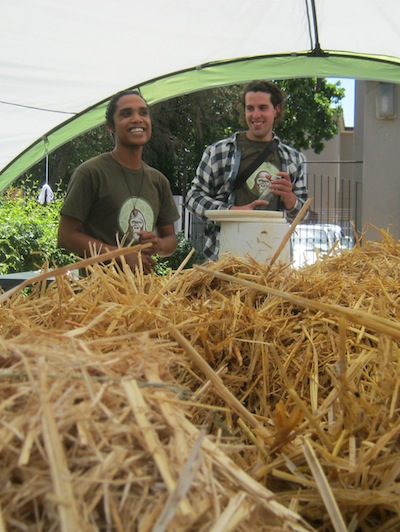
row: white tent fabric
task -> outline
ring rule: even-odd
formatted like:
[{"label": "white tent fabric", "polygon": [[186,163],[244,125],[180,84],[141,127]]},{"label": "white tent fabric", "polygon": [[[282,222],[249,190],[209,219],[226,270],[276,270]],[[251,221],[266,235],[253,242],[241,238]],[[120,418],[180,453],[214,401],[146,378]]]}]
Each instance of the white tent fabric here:
[{"label": "white tent fabric", "polygon": [[187,0],[113,0],[69,0],[65,2],[50,0],[2,0],[0,7],[1,26],[0,39],[0,191],[44,156],[75,136],[104,122],[105,103],[114,92],[130,87],[139,87],[149,104],[188,92],[260,78],[275,79],[316,76],[321,77],[343,77],[400,83],[400,3],[392,0],[237,0],[202,0],[198,2]]}]

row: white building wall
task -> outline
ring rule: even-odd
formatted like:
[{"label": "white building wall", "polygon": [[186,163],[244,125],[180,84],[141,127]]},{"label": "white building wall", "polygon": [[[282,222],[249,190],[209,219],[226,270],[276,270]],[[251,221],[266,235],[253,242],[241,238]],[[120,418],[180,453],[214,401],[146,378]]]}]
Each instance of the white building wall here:
[{"label": "white building wall", "polygon": [[400,171],[399,167],[400,143],[400,87],[395,85],[395,107],[398,115],[393,119],[377,119],[376,114],[376,92],[377,82],[369,81],[355,84],[358,101],[356,108],[355,149],[359,154],[362,150],[363,163],[362,167],[363,171],[362,179],[363,183],[362,204],[362,226],[366,233],[367,238],[371,240],[379,239],[379,232],[368,226],[372,224],[379,229],[389,230],[396,238],[400,238]]},{"label": "white building wall", "polygon": [[364,233],[369,240],[380,240],[379,230],[389,230],[396,238],[400,238],[400,169],[398,163],[400,152],[400,85],[394,86],[396,117],[392,119],[378,119],[376,115],[376,88],[379,82],[358,80],[356,84],[355,101],[355,122],[354,129],[347,130],[343,128],[340,134],[329,141],[322,153],[317,155],[310,150],[305,152],[308,162],[308,174],[343,177],[354,181],[356,190],[359,191],[359,196],[353,198],[353,203],[357,202],[357,207],[353,209],[357,216],[354,222],[358,233]]}]

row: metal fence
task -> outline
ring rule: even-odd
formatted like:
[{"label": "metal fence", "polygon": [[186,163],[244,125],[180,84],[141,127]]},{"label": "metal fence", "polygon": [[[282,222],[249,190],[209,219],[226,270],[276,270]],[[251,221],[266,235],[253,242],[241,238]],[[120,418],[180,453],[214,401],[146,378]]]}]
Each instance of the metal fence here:
[{"label": "metal fence", "polygon": [[[338,225],[342,228],[344,236],[353,237],[358,228],[361,218],[361,214],[362,184],[354,179],[318,175],[309,173],[307,176],[307,184],[309,192],[309,197],[313,198],[313,202],[310,209],[310,216],[307,223],[330,224]],[[182,217],[180,230],[184,231],[185,236],[189,239],[198,253],[202,252],[205,238],[204,233],[205,223],[200,219],[190,213],[182,205]]]},{"label": "metal fence", "polygon": [[313,203],[311,207],[311,218],[310,222],[322,224],[332,224],[341,226],[344,234],[347,236],[354,236],[354,231],[358,230],[361,217],[362,185],[354,179],[334,177],[312,174],[307,174],[307,184],[309,192],[309,197],[313,197]]}]

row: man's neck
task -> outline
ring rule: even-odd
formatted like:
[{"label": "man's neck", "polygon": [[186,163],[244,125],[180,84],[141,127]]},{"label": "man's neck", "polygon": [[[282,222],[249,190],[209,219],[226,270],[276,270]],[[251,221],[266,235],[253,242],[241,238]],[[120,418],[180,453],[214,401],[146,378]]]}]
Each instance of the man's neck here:
[{"label": "man's neck", "polygon": [[141,168],[142,164],[142,154],[143,148],[140,146],[136,147],[125,148],[120,146],[116,146],[111,153],[112,157],[120,164],[129,168],[133,169],[137,169]]},{"label": "man's neck", "polygon": [[246,131],[245,134],[248,140],[252,141],[253,142],[270,142],[273,138],[273,131],[272,131],[265,135],[262,135],[258,136],[253,133],[249,131]]}]

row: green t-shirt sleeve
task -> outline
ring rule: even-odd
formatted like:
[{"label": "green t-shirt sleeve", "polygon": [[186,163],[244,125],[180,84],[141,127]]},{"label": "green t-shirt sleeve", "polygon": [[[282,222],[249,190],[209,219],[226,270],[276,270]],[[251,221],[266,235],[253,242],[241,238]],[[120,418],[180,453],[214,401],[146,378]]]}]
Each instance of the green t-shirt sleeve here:
[{"label": "green t-shirt sleeve", "polygon": [[67,194],[63,205],[61,209],[61,214],[77,219],[83,222],[87,219],[92,205],[94,203],[96,194],[96,188],[92,177],[84,168],[78,167],[72,176],[67,189]]}]

